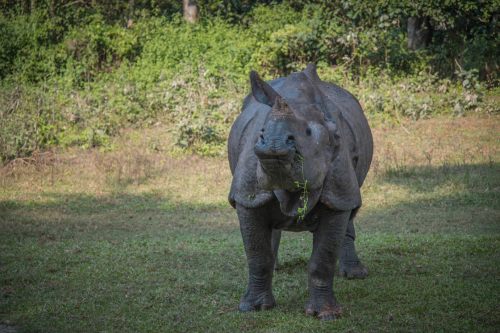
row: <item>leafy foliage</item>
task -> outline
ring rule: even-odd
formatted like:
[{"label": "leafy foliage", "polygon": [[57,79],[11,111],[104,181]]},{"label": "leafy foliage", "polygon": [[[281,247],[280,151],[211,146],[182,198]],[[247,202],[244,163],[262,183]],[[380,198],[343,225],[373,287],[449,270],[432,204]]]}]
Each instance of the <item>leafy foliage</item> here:
[{"label": "leafy foliage", "polygon": [[[31,9],[26,0],[17,6],[11,1],[0,1],[0,122],[0,160],[22,156],[51,145],[79,145],[89,147],[104,145],[124,127],[148,126],[160,122],[170,123],[180,148],[207,154],[221,153],[230,124],[239,111],[240,103],[248,89],[247,74],[253,68],[269,78],[300,70],[309,62],[317,62],[322,78],[345,87],[358,97],[372,120],[391,121],[404,117],[417,119],[440,113],[459,115],[475,111],[498,112],[498,107],[484,97],[489,93],[484,88],[497,86],[499,39],[494,32],[497,27],[497,13],[493,2],[456,1],[442,2],[330,1],[285,1],[269,4],[252,0],[228,2],[216,0],[198,1],[202,20],[197,25],[186,24],[179,15],[179,1],[160,0],[156,1],[138,0],[130,2],[108,2],[30,1],[37,6]],[[430,17],[434,30],[433,40],[427,49],[412,52],[407,48],[406,19],[415,15]]]}]

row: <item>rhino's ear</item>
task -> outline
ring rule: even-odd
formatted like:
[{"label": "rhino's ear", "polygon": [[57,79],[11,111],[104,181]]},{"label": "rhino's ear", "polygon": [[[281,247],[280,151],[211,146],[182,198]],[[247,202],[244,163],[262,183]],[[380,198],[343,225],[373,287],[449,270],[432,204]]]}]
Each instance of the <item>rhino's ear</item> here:
[{"label": "rhino's ear", "polygon": [[262,80],[259,76],[255,71],[250,71],[250,78],[252,94],[256,100],[260,102],[269,106],[273,106],[276,99],[279,95],[269,84]]},{"label": "rhino's ear", "polygon": [[317,83],[321,81],[317,73],[316,67],[314,63],[310,63],[310,65],[309,63],[304,71],[303,71],[304,73],[312,82]]},{"label": "rhino's ear", "polygon": [[340,210],[350,210],[355,209],[361,206],[361,197],[359,185],[353,163],[353,159],[345,141],[343,121],[341,114],[337,120],[335,132],[336,142],[335,146],[336,153],[331,163],[325,180],[320,201],[331,209]]}]

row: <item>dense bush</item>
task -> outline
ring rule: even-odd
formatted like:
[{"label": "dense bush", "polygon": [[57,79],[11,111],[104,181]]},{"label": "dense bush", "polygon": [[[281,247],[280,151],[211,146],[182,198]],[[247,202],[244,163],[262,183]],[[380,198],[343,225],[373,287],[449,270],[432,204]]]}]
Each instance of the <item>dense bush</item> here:
[{"label": "dense bush", "polygon": [[[241,101],[248,89],[248,72],[254,68],[268,78],[300,70],[309,62],[317,62],[322,78],[347,88],[358,97],[372,120],[393,121],[405,117],[417,119],[435,114],[462,114],[473,111],[497,112],[499,108],[485,99],[485,86],[497,86],[498,37],[491,32],[497,25],[492,3],[484,1],[481,7],[473,2],[430,3],[345,1],[286,1],[266,6],[252,0],[237,2],[225,7],[223,1],[199,1],[202,20],[196,24],[185,24],[179,13],[179,1],[136,1],[132,11],[125,2],[68,3],[35,1],[39,7],[30,11],[21,6],[15,7],[8,1],[0,2],[0,80],[0,159],[7,160],[52,145],[79,145],[89,147],[104,145],[123,127],[147,126],[161,121],[169,124],[179,147],[207,154],[221,153],[230,124],[239,111]],[[408,50],[405,20],[411,15],[429,16],[435,28],[433,41],[426,49],[415,51]]]}]

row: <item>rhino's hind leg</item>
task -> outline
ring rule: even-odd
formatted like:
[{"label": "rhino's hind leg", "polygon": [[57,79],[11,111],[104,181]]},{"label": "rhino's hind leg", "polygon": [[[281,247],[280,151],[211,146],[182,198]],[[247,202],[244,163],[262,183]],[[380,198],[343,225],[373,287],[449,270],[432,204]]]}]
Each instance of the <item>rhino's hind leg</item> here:
[{"label": "rhino's hind leg", "polygon": [[362,264],[357,255],[355,247],[355,231],[353,223],[353,219],[351,218],[348,224],[344,241],[339,262],[339,268],[338,272],[339,276],[345,277],[348,279],[363,279],[367,277],[368,273],[368,269]]},{"label": "rhino's hind leg", "polygon": [[274,270],[278,270],[279,269],[279,265],[278,254],[281,236],[281,230],[273,229],[272,232],[272,245],[274,260]]},{"label": "rhino's hind leg", "polygon": [[240,227],[246,254],[249,269],[248,284],[247,290],[240,302],[239,309],[242,312],[255,311],[269,309],[275,306],[275,300],[272,291],[272,279],[274,264],[274,258],[271,245],[271,237],[272,231],[270,225],[265,217],[266,215],[263,209],[250,209],[237,205],[237,211],[240,223]]}]

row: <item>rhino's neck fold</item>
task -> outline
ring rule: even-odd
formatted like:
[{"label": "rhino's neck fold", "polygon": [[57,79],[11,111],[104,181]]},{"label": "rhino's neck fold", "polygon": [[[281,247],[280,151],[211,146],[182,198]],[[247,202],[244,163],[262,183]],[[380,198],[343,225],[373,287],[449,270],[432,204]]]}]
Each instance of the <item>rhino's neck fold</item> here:
[{"label": "rhino's neck fold", "polygon": [[[284,190],[275,190],[273,191],[275,195],[280,203],[280,207],[283,214],[287,216],[295,218],[300,217],[304,218],[312,209],[318,202],[322,191],[322,189],[318,189],[314,190],[311,190],[304,193],[304,191],[291,192]],[[306,202],[307,206],[305,208],[304,205]],[[303,207],[305,210],[302,210]]]}]

